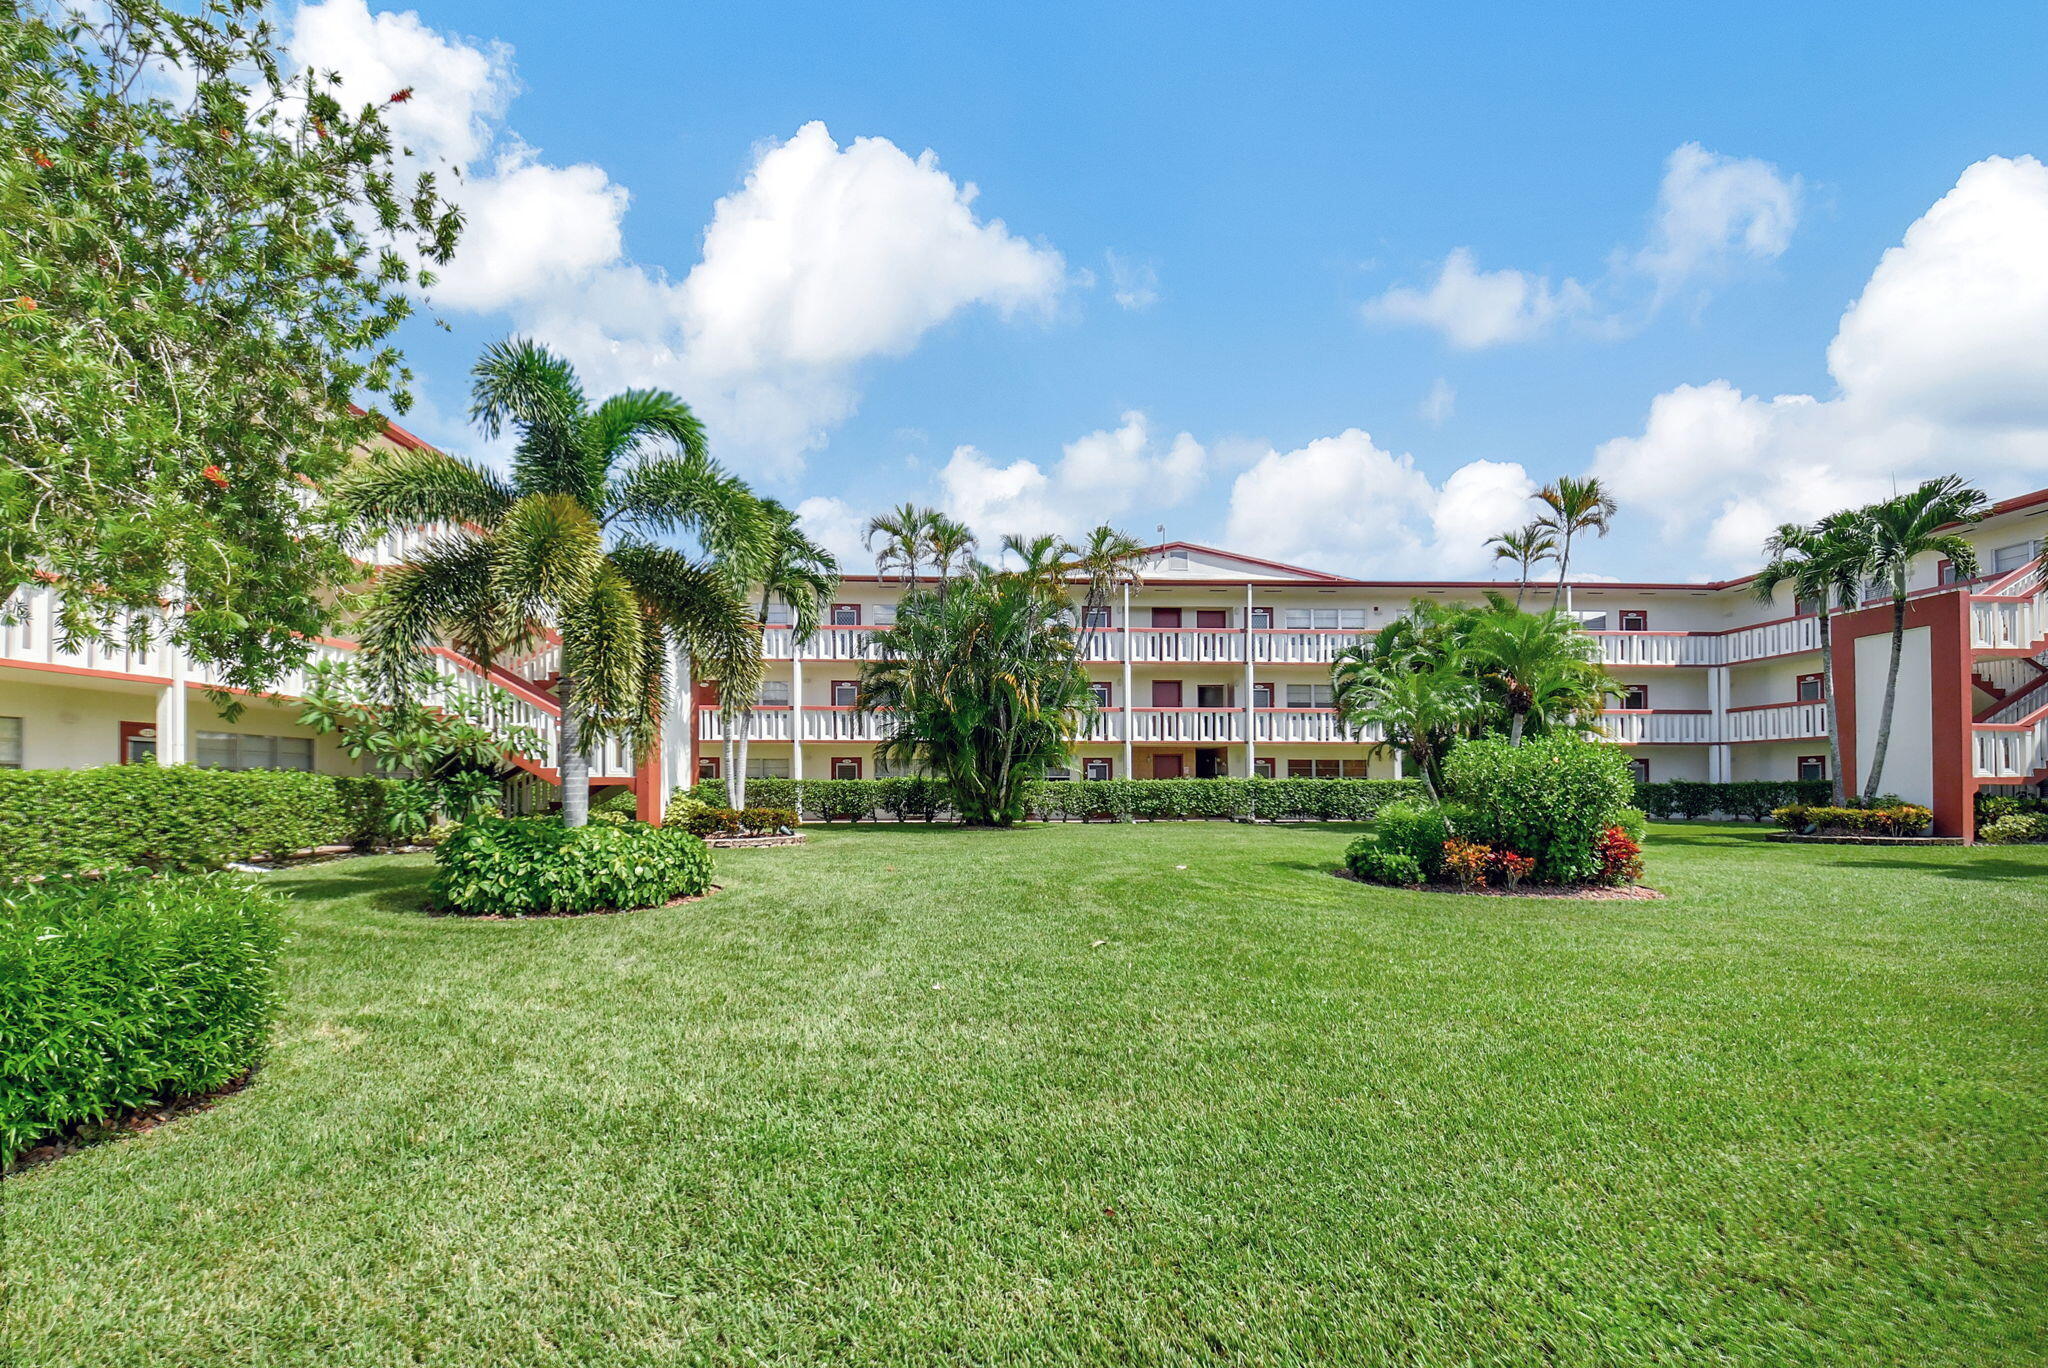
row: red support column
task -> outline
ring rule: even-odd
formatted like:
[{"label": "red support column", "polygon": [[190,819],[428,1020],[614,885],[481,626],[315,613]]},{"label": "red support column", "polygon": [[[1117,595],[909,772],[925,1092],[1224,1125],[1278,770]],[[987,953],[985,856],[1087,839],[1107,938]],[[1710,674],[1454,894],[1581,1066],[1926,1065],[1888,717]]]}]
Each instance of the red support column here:
[{"label": "red support column", "polygon": [[632,785],[636,800],[636,816],[638,820],[658,827],[662,822],[665,795],[661,791],[661,779],[658,747],[651,749],[650,753],[641,757],[636,765]]},{"label": "red support column", "polygon": [[[1934,833],[1974,841],[1973,806],[1977,785],[1973,768],[1969,594],[1959,591],[1924,596],[1907,602],[1906,630],[1928,629],[1928,652],[1930,716],[1922,718],[1900,713],[1893,722],[1895,736],[1901,729],[1928,727],[1931,741]],[[1831,622],[1837,709],[1845,789],[1853,796],[1860,786],[1857,759],[1859,725],[1876,726],[1881,713],[1885,675],[1876,672],[1868,681],[1859,681],[1855,660],[1857,640],[1872,637],[1890,638],[1893,606],[1888,602],[1837,615]]]}]

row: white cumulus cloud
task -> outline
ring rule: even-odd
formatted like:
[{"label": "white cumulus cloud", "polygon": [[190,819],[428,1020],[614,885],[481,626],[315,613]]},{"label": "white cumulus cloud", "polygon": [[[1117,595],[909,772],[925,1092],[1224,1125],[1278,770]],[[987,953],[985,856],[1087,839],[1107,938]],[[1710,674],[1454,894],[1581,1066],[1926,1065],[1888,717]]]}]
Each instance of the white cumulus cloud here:
[{"label": "white cumulus cloud", "polygon": [[1049,471],[1028,458],[998,465],[972,445],[958,447],[939,474],[940,502],[945,511],[969,524],[990,546],[1004,534],[1077,536],[1138,506],[1148,510],[1178,505],[1200,488],[1208,476],[1209,452],[1190,433],[1182,432],[1167,440],[1154,432],[1145,414],[1135,410],[1123,413],[1119,427],[1094,431],[1063,445],[1061,457]]},{"label": "white cumulus cloud", "polygon": [[1393,579],[1439,579],[1483,570],[1486,538],[1525,521],[1535,484],[1519,464],[1479,461],[1457,468],[1439,486],[1417,467],[1412,456],[1383,450],[1365,431],[1353,428],[1285,453],[1272,449],[1236,479],[1231,490],[1226,541],[1230,547],[1320,569]]},{"label": "white cumulus cloud", "polygon": [[1370,322],[1433,328],[1455,347],[1472,350],[1534,339],[1573,321],[1612,336],[1637,328],[1686,287],[1710,285],[1741,262],[1774,260],[1786,250],[1798,222],[1802,183],[1760,159],[1727,157],[1688,142],[1669,154],[1645,244],[1631,251],[1618,251],[1606,275],[1588,285],[1568,277],[1553,289],[1548,276],[1509,267],[1482,271],[1470,247],[1456,247],[1445,257],[1429,287],[1395,286],[1361,306]]},{"label": "white cumulus cloud", "polygon": [[970,308],[988,308],[1003,318],[1050,315],[1070,282],[1062,254],[976,212],[977,186],[951,178],[929,149],[913,156],[884,138],[856,138],[843,146],[817,121],[757,147],[742,184],[712,207],[700,258],[681,281],[626,256],[621,228],[631,196],[597,165],[555,165],[504,125],[517,85],[509,47],[438,33],[411,11],[372,13],[364,0],[320,0],[301,6],[292,20],[291,49],[301,64],[343,75],[343,100],[380,100],[409,87],[411,98],[389,108],[395,129],[422,164],[444,162],[467,169],[442,185],[466,216],[464,237],[433,293],[440,308],[507,315],[513,328],[565,352],[594,391],[632,384],[673,388],[700,409],[720,453],[742,469],[787,475],[858,407],[862,366],[911,351],[933,329]]},{"label": "white cumulus cloud", "polygon": [[1459,247],[1448,254],[1430,288],[1394,287],[1363,307],[1368,319],[1433,327],[1458,348],[1477,349],[1530,338],[1548,330],[1557,321],[1590,308],[1590,295],[1575,280],[1567,279],[1554,290],[1547,278],[1513,269],[1480,270],[1470,249]]},{"label": "white cumulus cloud", "polygon": [[1782,520],[1805,521],[1938,473],[1961,472],[1999,493],[2037,482],[2048,472],[2048,168],[2032,157],[1991,157],[1977,163],[1884,254],[1858,300],[1845,312],[1826,358],[1837,389],[1833,395],[1747,395],[1725,380],[1677,387],[1652,399],[1642,432],[1601,445],[1592,467],[1625,506],[1656,518],[1667,538],[1697,537],[1727,570],[1753,566],[1763,538]]}]

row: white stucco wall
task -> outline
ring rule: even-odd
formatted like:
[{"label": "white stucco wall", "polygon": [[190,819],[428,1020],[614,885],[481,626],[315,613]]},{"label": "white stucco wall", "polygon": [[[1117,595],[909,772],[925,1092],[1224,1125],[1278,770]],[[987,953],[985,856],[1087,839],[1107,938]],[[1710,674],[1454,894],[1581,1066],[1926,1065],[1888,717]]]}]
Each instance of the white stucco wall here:
[{"label": "white stucco wall", "polygon": [[[1931,804],[1933,796],[1933,738],[1931,696],[1930,634],[1927,628],[1910,628],[1905,634],[1892,726],[1880,788],[1916,803]],[[1868,775],[1880,728],[1884,687],[1889,661],[1890,635],[1876,634],[1857,639],[1855,647],[1857,690],[1856,743],[1858,784],[1861,789]]]}]

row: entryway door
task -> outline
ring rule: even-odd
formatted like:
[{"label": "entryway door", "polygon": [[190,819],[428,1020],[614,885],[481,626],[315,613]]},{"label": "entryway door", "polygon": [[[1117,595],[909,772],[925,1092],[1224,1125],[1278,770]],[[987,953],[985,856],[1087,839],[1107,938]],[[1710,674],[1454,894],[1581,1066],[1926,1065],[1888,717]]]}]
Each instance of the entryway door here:
[{"label": "entryway door", "polygon": [[1154,679],[1151,686],[1151,706],[1155,708],[1180,708],[1183,704],[1182,680]]},{"label": "entryway door", "polygon": [[1152,756],[1152,777],[1156,779],[1175,779],[1183,777],[1183,756],[1177,753],[1159,753]]}]

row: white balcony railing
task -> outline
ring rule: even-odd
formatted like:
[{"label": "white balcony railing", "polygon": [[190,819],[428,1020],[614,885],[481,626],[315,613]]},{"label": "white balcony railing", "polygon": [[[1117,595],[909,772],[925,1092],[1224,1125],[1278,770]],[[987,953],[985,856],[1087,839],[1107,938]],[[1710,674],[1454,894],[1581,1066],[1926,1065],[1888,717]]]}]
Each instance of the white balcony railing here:
[{"label": "white balcony railing", "polygon": [[1128,630],[1124,634],[1131,661],[1137,663],[1241,663],[1244,659],[1244,634],[1230,630],[1198,629],[1140,628]]},{"label": "white balcony railing", "polygon": [[2043,562],[2038,562],[1998,584],[1998,594],[1973,594],[1971,601],[1972,647],[1977,650],[2019,651],[2028,654],[2038,649],[2048,633],[2048,574]]},{"label": "white balcony railing", "polygon": [[[795,710],[787,706],[759,706],[747,715],[745,734],[749,741],[791,741],[796,733]],[[725,721],[719,708],[699,708],[697,712],[698,737],[703,741],[722,742],[728,737]]]},{"label": "white balcony railing", "polygon": [[880,714],[864,713],[852,708],[840,707],[810,707],[802,710],[799,723],[801,738],[806,742],[879,742],[891,735],[886,716]]},{"label": "white balcony railing", "polygon": [[1228,744],[1243,741],[1242,711],[1234,708],[1145,708],[1130,711],[1131,741],[1143,743],[1163,742],[1207,744]]},{"label": "white balcony railing", "polygon": [[172,656],[159,622],[147,648],[133,649],[124,642],[126,626],[140,614],[122,614],[112,641],[79,641],[67,646],[61,642],[58,621],[61,599],[57,591],[48,587],[22,588],[7,600],[0,627],[0,661],[166,679],[171,675]]},{"label": "white balcony railing", "polygon": [[1980,779],[2028,780],[2048,765],[2048,702],[2043,702],[2037,711],[2015,722],[1975,724],[1972,729],[1974,774]]},{"label": "white balcony railing", "polygon": [[1731,709],[1722,720],[1720,740],[1729,743],[1823,738],[1827,735],[1825,702],[1808,701]]},{"label": "white balcony railing", "polygon": [[1329,742],[1376,743],[1383,738],[1378,727],[1356,728],[1346,725],[1334,709],[1308,708],[1304,709],[1268,708],[1255,710],[1253,714],[1253,738],[1256,743]]},{"label": "white balcony railing", "polygon": [[1081,739],[1086,742],[1097,743],[1111,743],[1123,741],[1123,715],[1120,711],[1109,710],[1096,713],[1083,732]]},{"label": "white balcony railing", "polygon": [[1625,744],[1711,744],[1718,740],[1713,713],[1703,711],[1662,711],[1610,710],[1600,717],[1600,729],[1608,739]]},{"label": "white balcony railing", "polygon": [[1357,630],[1260,629],[1252,632],[1250,637],[1254,662],[1288,664],[1327,664],[1334,660],[1339,653],[1371,637],[1372,633]]}]

